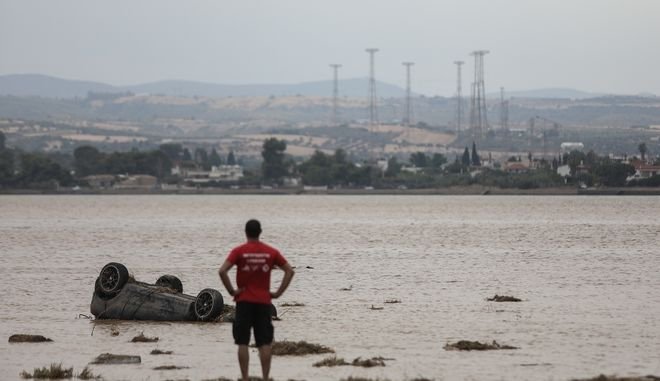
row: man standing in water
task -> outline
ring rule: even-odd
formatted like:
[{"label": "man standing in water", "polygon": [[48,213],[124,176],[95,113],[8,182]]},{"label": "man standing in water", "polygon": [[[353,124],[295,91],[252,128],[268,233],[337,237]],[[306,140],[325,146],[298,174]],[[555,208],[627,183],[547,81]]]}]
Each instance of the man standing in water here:
[{"label": "man standing in water", "polygon": [[[278,250],[260,241],[259,237],[262,231],[259,221],[252,219],[245,224],[245,231],[247,242],[233,249],[219,270],[220,278],[228,293],[233,296],[236,303],[236,311],[233,326],[233,335],[235,343],[238,347],[238,358],[243,381],[248,381],[249,357],[248,345],[250,340],[250,330],[254,330],[254,336],[261,363],[263,380],[267,381],[269,377],[271,358],[271,345],[274,335],[274,330],[271,319],[271,299],[279,298],[288,287],[294,274],[294,270]],[[270,280],[271,270],[277,266],[285,272],[281,285],[276,292],[270,292]],[[227,273],[234,265],[238,266],[236,278],[237,288],[234,289]]]}]

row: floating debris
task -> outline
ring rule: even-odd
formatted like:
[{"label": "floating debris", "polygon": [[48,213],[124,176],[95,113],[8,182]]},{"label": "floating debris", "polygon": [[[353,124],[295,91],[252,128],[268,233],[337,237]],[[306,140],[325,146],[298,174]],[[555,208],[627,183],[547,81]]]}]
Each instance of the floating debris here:
[{"label": "floating debris", "polygon": [[382,310],[385,308],[383,307],[376,307],[372,304],[369,309],[372,310]]},{"label": "floating debris", "polygon": [[169,355],[173,354],[173,351],[165,351],[157,349],[155,349],[150,352],[151,355]]},{"label": "floating debris", "polygon": [[35,368],[32,373],[29,373],[24,370],[20,373],[20,376],[25,379],[67,379],[73,377],[73,368],[63,368],[61,363],[53,363],[49,366],[51,367]]},{"label": "floating debris", "polygon": [[158,366],[153,368],[153,370],[174,370],[182,369],[186,369],[190,368],[185,366],[167,365],[161,365],[163,366]]},{"label": "floating debris", "polygon": [[282,304],[281,303],[281,307],[304,307],[305,305],[304,303],[294,302],[286,302]]},{"label": "floating debris", "polygon": [[120,355],[105,353],[96,357],[90,364],[137,364],[141,363],[141,357],[134,355]]},{"label": "floating debris", "polygon": [[375,357],[370,359],[362,359],[360,356],[352,361],[351,365],[355,366],[366,367],[370,367],[385,366],[385,363],[383,359],[379,357]]},{"label": "floating debris", "polygon": [[342,366],[351,365],[342,358],[337,358],[336,356],[332,356],[324,359],[320,361],[313,364],[314,367],[327,367]]},{"label": "floating debris", "polygon": [[522,300],[518,298],[512,296],[498,295],[496,294],[494,297],[485,299],[488,301],[501,302],[521,302]]},{"label": "floating debris", "polygon": [[102,376],[94,374],[89,367],[86,366],[76,377],[79,379],[86,380],[102,379]]},{"label": "floating debris", "polygon": [[352,291],[353,285],[351,285],[347,288],[340,288],[339,291]]},{"label": "floating debris", "polygon": [[651,375],[643,376],[639,377],[637,376],[629,377],[607,376],[602,374],[593,378],[583,379],[574,379],[571,381],[660,381],[660,377]]},{"label": "floating debris", "polygon": [[18,334],[14,334],[9,337],[8,342],[11,343],[31,343],[48,342],[52,342],[53,340],[40,335]]},{"label": "floating debris", "polygon": [[119,335],[120,333],[117,327],[116,326],[112,326],[110,329],[111,336],[115,337]]},{"label": "floating debris", "polygon": [[390,304],[395,304],[402,303],[401,300],[397,299],[388,299],[383,303]]},{"label": "floating debris", "polygon": [[135,343],[138,342],[146,342],[150,343],[152,342],[156,342],[160,339],[157,337],[149,337],[145,336],[143,332],[141,332],[140,335],[134,337],[134,338],[130,341]]},{"label": "floating debris", "polygon": [[304,341],[293,342],[289,341],[272,342],[272,354],[276,356],[301,356],[311,354],[315,354],[334,353],[334,350],[322,345],[309,343]]},{"label": "floating debris", "polygon": [[374,379],[359,377],[352,377],[351,375],[351,377],[339,380],[342,381],[390,381],[387,379]]},{"label": "floating debris", "polygon": [[443,348],[446,350],[454,350],[469,351],[476,350],[476,351],[491,350],[520,349],[512,346],[505,345],[501,345],[495,341],[492,342],[492,344],[485,343],[481,343],[477,341],[462,340],[455,343],[447,343]]},{"label": "floating debris", "polygon": [[[203,381],[236,381],[232,379],[225,377],[220,377],[218,378],[214,378],[202,380]],[[264,380],[260,377],[256,377],[252,376],[250,377],[248,377],[248,381],[260,381]],[[267,380],[273,381],[272,377]],[[288,380],[291,381],[295,381],[293,380]]]}]

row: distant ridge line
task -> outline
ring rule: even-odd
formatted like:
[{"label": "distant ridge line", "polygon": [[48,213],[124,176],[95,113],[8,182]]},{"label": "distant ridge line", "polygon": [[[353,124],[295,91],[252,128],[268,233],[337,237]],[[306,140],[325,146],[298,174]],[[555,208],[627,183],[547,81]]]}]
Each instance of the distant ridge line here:
[{"label": "distant ridge line", "polygon": [[[0,76],[0,95],[25,96],[37,96],[49,98],[66,98],[85,97],[90,92],[119,93],[124,92],[158,94],[188,97],[198,96],[209,97],[250,96],[331,96],[332,88],[332,80],[307,82],[292,84],[241,84],[231,85],[182,80],[165,80],[126,86],[115,86],[99,82],[63,79],[39,74],[13,74]],[[340,96],[357,97],[366,97],[367,77],[344,79],[339,81]],[[401,87],[383,82],[378,82],[379,92],[384,97],[403,97],[406,91]]]}]

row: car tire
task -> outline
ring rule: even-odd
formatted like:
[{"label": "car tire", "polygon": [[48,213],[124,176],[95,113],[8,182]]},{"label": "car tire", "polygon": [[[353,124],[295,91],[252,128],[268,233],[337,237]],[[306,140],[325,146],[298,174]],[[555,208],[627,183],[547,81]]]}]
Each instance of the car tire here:
[{"label": "car tire", "polygon": [[103,294],[110,295],[118,293],[128,281],[129,275],[128,269],[123,264],[111,262],[105,265],[102,269],[98,278],[99,287]]},{"label": "car tire", "polygon": [[216,319],[222,314],[224,305],[223,298],[220,292],[214,289],[207,288],[200,291],[195,300],[194,305],[194,312],[197,319],[201,321],[210,321]]},{"label": "car tire", "polygon": [[176,291],[178,293],[183,293],[183,289],[181,280],[175,276],[167,274],[159,277],[155,284],[157,286],[169,288]]}]

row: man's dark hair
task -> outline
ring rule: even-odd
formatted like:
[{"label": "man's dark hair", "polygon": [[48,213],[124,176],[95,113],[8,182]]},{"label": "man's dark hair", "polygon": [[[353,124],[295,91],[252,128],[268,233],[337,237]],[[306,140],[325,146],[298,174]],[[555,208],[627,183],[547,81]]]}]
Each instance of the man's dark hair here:
[{"label": "man's dark hair", "polygon": [[259,237],[262,231],[261,229],[261,225],[259,221],[255,219],[251,219],[246,223],[245,228],[246,237],[254,239],[260,238]]}]

